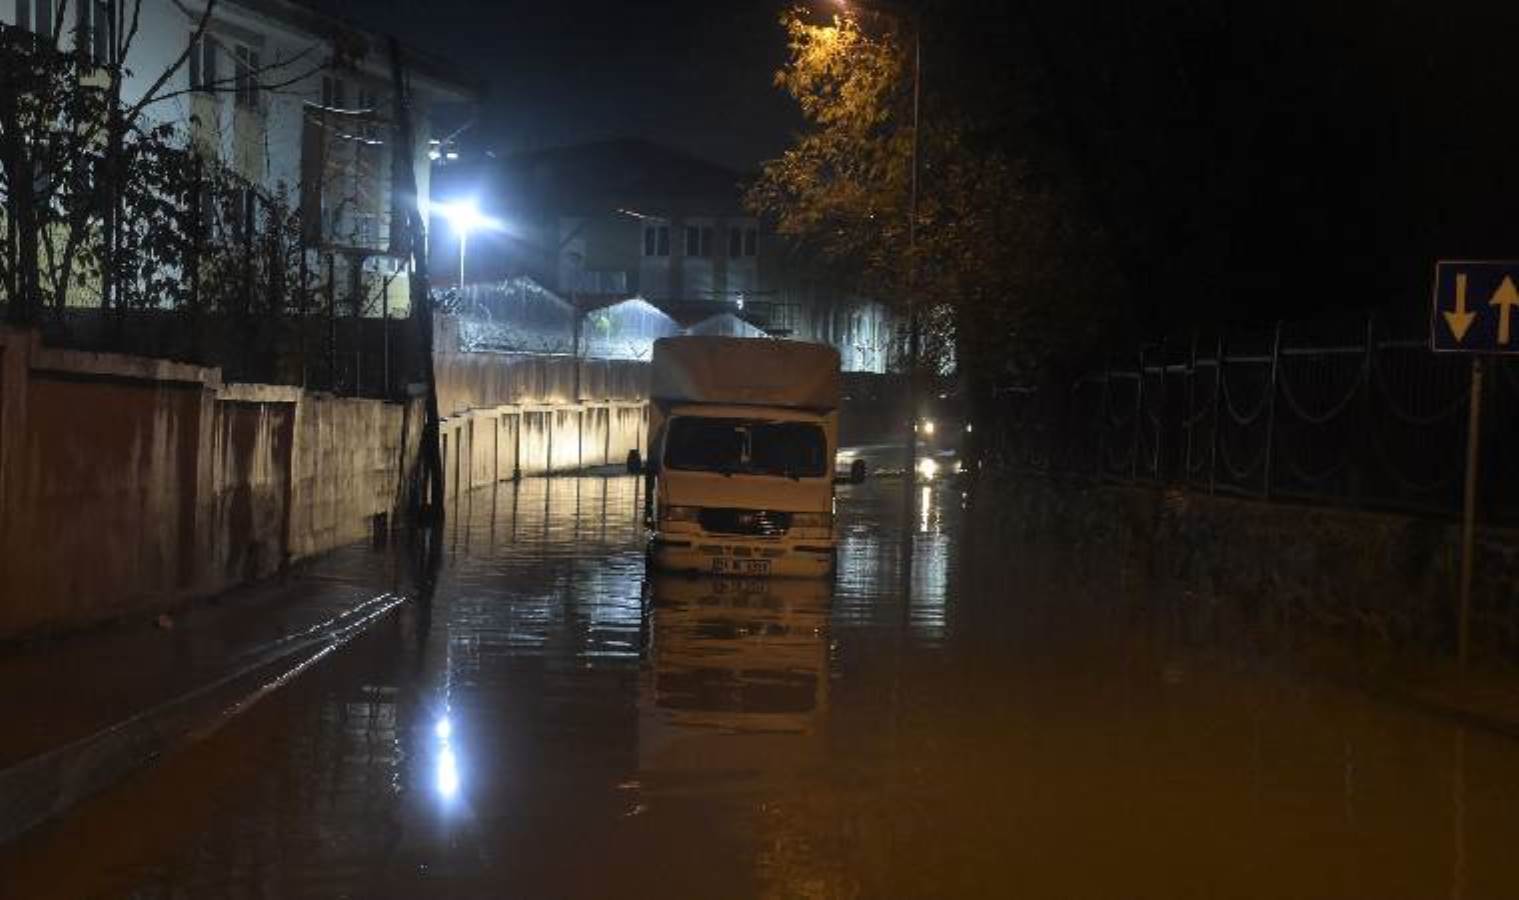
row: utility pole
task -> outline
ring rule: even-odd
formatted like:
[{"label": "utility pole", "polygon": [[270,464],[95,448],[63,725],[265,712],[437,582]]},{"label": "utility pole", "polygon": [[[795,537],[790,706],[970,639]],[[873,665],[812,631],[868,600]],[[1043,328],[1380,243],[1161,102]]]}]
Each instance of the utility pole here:
[{"label": "utility pole", "polygon": [[908,388],[909,418],[907,432],[906,472],[904,476],[909,524],[913,519],[916,500],[915,484],[917,467],[917,435],[920,352],[921,334],[915,295],[917,270],[916,249],[916,229],[919,171],[921,64],[921,20],[914,16],[912,24],[914,37],[913,66],[912,136],[910,166],[910,188],[908,218],[908,245],[907,306],[909,331]]},{"label": "utility pole", "polygon": [[[876,13],[906,24],[913,30],[912,131],[908,215],[908,268],[905,276],[906,308],[908,323],[908,358],[907,362],[908,394],[904,483],[906,509],[910,522],[916,509],[917,435],[921,339],[921,329],[915,296],[917,271],[916,248],[916,227],[919,185],[920,118],[922,71],[921,39],[922,33],[922,17],[915,8],[885,0],[865,0],[860,5]],[[851,0],[836,0],[847,10]]]},{"label": "utility pole", "polygon": [[415,147],[410,98],[405,77],[400,43],[393,35],[389,40],[398,144],[393,155],[393,195],[396,199],[396,212],[403,217],[400,236],[405,254],[412,262],[410,289],[414,318],[418,326],[425,384],[425,411],[420,450],[423,480],[419,500],[423,519],[440,525],[444,518],[445,478],[440,445],[440,420],[433,354],[434,322],[429,280],[425,228],[416,200]]}]

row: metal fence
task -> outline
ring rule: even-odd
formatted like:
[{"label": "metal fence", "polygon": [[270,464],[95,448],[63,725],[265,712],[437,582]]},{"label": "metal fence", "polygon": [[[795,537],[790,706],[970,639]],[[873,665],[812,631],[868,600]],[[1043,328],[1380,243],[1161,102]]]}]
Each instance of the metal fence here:
[{"label": "metal fence", "polygon": [[[1461,511],[1469,401],[1470,358],[1431,353],[1425,340],[1386,336],[1373,320],[1360,324],[1360,335],[1308,333],[1309,327],[1280,325],[1266,333],[1226,335],[1144,347],[1128,359],[1078,379],[1067,392],[1011,388],[997,391],[995,422],[984,448],[994,457],[1014,466],[1108,480],[1152,483],[1262,498],[1282,498],[1453,516]],[[1493,366],[1483,398],[1480,512],[1487,521],[1519,522],[1519,476],[1505,463],[1519,448],[1519,367],[1504,359]]]}]

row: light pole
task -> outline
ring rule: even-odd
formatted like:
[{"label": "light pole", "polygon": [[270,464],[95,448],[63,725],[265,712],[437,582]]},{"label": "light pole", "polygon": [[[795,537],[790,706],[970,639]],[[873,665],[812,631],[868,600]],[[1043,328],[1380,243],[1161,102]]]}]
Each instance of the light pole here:
[{"label": "light pole", "polygon": [[465,265],[468,236],[468,229],[459,230],[458,274],[457,281],[459,289],[462,291],[465,280]]},{"label": "light pole", "polygon": [[[918,375],[921,337],[915,297],[916,283],[916,226],[919,179],[920,105],[922,73],[921,54],[922,20],[914,8],[885,1],[855,3],[880,15],[894,18],[909,25],[913,36],[912,136],[910,155],[910,182],[908,216],[908,268],[905,279],[908,326],[908,412],[904,478],[910,514],[914,510],[917,466]],[[846,12],[851,6],[850,0],[835,0]]]},{"label": "light pole", "polygon": [[434,210],[446,220],[458,237],[459,242],[458,261],[458,286],[461,292],[464,286],[467,243],[470,232],[488,228],[499,228],[501,224],[494,219],[481,213],[475,200],[468,199],[459,201],[434,204]]}]

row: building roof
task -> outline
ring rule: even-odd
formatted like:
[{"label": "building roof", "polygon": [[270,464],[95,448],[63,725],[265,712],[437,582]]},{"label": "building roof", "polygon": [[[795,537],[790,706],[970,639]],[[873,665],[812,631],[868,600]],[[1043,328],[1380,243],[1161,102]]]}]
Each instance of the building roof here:
[{"label": "building roof", "polygon": [[[388,71],[389,61],[388,36],[365,28],[347,19],[326,10],[321,0],[227,0],[230,4],[311,34],[328,38],[345,57],[366,61]],[[433,92],[453,95],[450,99],[461,101],[478,101],[486,94],[486,84],[484,79],[443,58],[417,50],[402,41],[407,69],[414,76],[425,80]]]},{"label": "building roof", "polygon": [[742,202],[745,174],[669,147],[641,139],[615,139],[547,149],[486,161],[467,171],[458,171],[449,177],[475,180],[506,199],[511,206],[567,215],[596,215],[620,210],[638,217],[663,218],[685,215],[735,216],[745,214]]}]

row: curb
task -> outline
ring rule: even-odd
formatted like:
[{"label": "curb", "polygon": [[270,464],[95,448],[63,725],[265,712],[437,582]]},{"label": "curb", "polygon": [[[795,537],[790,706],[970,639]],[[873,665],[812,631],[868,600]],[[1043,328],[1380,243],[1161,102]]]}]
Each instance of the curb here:
[{"label": "curb", "polygon": [[316,626],[236,655],[245,662],[233,671],[68,744],[31,757],[0,770],[0,844],[10,840],[54,817],[182,746],[204,738],[364,630],[377,619],[405,601],[405,597],[389,592],[375,596]]}]

